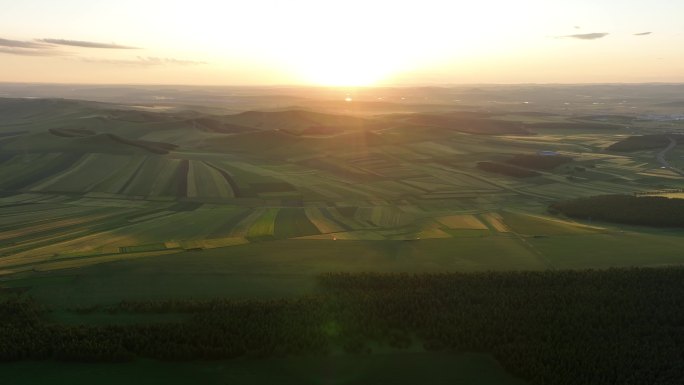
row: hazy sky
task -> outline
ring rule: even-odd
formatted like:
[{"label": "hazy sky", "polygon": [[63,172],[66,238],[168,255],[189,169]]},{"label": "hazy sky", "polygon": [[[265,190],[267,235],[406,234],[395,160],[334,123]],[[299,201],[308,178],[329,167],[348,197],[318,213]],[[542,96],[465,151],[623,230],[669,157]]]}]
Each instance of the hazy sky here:
[{"label": "hazy sky", "polygon": [[684,1],[678,0],[467,0],[363,0],[330,1],[322,0],[199,0],[187,1],[165,0],[0,0],[0,82],[212,84],[223,85],[266,84],[319,84],[330,85],[375,84],[639,82],[684,82]]}]

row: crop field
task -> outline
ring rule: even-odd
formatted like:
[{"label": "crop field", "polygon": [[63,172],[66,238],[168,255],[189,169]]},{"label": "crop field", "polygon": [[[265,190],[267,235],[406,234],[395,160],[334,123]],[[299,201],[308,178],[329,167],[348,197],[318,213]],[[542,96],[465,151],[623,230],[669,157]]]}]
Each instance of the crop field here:
[{"label": "crop field", "polygon": [[[577,269],[684,264],[684,228],[657,229],[567,218],[548,209],[551,204],[563,200],[607,194],[627,194],[684,187],[684,179],[675,170],[663,167],[656,158],[659,148],[627,152],[610,151],[609,147],[635,133],[656,133],[657,124],[634,122],[628,130],[617,121],[598,122],[562,112],[536,115],[512,111],[460,116],[456,112],[378,115],[286,109],[230,113],[217,106],[213,114],[179,109],[141,110],[80,104],[66,100],[41,107],[20,99],[0,124],[0,297],[18,291],[53,306],[57,315],[73,306],[113,304],[123,300],[289,298],[318,293],[316,277],[327,272],[423,273]],[[371,354],[365,379],[387,368],[388,361],[419,364],[428,352]],[[487,355],[463,359],[481,368],[482,383],[522,383],[504,373]],[[514,165],[536,176],[525,178],[478,169],[478,162],[506,164],[518,158],[532,163]],[[681,145],[666,156],[674,165],[683,164]],[[254,383],[270,377],[250,360]],[[434,353],[431,363],[468,366]],[[7,373],[29,367],[49,369],[49,363],[12,365]],[[154,371],[171,369],[160,363],[144,363],[139,373],[159,365]],[[212,362],[195,364],[203,372],[219,370]],[[667,198],[681,198],[680,193],[666,193]],[[398,374],[396,383],[411,383]],[[293,363],[310,369],[311,362]],[[180,373],[178,378],[190,378],[194,374]],[[183,382],[170,375],[168,383]],[[361,365],[347,356],[349,365]]]},{"label": "crop field", "polygon": [[275,222],[280,209],[274,208],[263,209],[261,213],[251,225],[246,235],[249,238],[257,240],[266,239],[271,239],[275,233]]},{"label": "crop field", "polygon": [[451,215],[437,218],[438,222],[451,229],[463,229],[486,230],[487,226],[482,223],[476,216],[472,215]]}]

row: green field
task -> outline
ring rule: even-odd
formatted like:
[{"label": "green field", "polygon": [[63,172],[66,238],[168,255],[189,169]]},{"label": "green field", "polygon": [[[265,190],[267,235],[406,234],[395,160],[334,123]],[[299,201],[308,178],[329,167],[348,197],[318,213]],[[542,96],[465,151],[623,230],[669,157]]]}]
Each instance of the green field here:
[{"label": "green field", "polygon": [[[622,153],[606,151],[607,146],[625,137],[619,127],[606,130],[592,123],[583,128],[581,121],[547,113],[544,119],[529,120],[526,115],[504,114],[499,119],[520,119],[538,132],[534,135],[480,135],[437,127],[447,122],[443,118],[425,117],[406,120],[380,115],[363,117],[300,111],[252,113],[208,117],[200,122],[189,121],[173,112],[139,112],[65,101],[58,108],[42,111],[30,101],[24,101],[24,110],[36,113],[25,118],[35,127],[3,140],[0,172],[0,272],[10,281],[14,273],[71,268],[121,260],[143,263],[142,257],[162,252],[164,260],[187,251],[215,250],[228,256],[253,248],[256,254],[269,253],[267,243],[290,239],[286,250],[279,250],[280,259],[310,247],[310,240],[335,240],[335,250],[384,250],[386,243],[413,242],[421,246],[398,243],[394,250],[416,248],[473,259],[436,266],[455,270],[614,266],[679,263],[672,251],[683,245],[677,229],[661,235],[609,224],[583,223],[550,215],[546,210],[555,201],[586,196],[682,187],[681,179],[658,171],[649,152]],[[542,176],[527,179],[489,173],[477,168],[478,161],[505,162],[518,159],[534,162],[538,151],[556,151],[564,161],[538,170]],[[104,116],[86,129],[49,131],[53,121],[64,127],[93,115]],[[327,125],[336,129],[320,135],[309,127]],[[496,246],[506,260],[483,253]],[[592,253],[593,257],[570,257],[570,250]],[[656,245],[639,245],[642,237],[655,237]],[[451,124],[475,123],[456,115]],[[0,130],[15,130],[11,118]],[[69,107],[70,114],[65,117],[59,112]],[[616,247],[625,254],[605,251]],[[327,251],[319,259],[331,259]],[[644,123],[643,132],[653,129]]]},{"label": "green field", "polygon": [[[595,107],[587,106],[575,113],[553,108],[538,115],[509,106],[493,107],[480,101],[467,111],[457,105],[371,104],[357,111],[322,100],[297,99],[297,107],[272,108],[270,100],[257,105],[262,111],[231,110],[220,105],[204,108],[184,104],[158,111],[123,105],[65,100],[0,99],[0,260],[0,297],[30,296],[50,307],[57,318],[77,306],[111,305],[123,301],[229,298],[238,300],[292,298],[319,294],[316,277],[329,272],[430,273],[453,272],[572,270],[684,265],[684,228],[657,229],[565,217],[547,210],[554,202],[590,196],[684,189],[684,178],[676,169],[684,164],[681,143],[667,155],[673,166],[665,169],[657,160],[658,146],[628,152],[611,150],[610,146],[634,135],[659,135],[663,125],[631,116],[594,117]],[[14,384],[43,383],[44,379],[73,383],[116,383],[142,377],[174,384],[202,378],[205,383],[331,383],[520,384],[487,355],[389,351],[368,356],[294,357],[184,364],[138,361],[120,366],[27,362],[0,364],[0,377]],[[511,161],[534,176],[527,178],[485,171],[477,166],[479,162],[506,164]],[[88,323],[93,319],[75,316],[70,321]],[[684,130],[673,122],[668,131]],[[100,322],[117,321],[115,315]]]},{"label": "green field", "polygon": [[95,382],[105,385],[127,383],[163,383],[171,385],[183,385],[194,382],[212,385],[232,384],[243,385],[272,384],[276,385],[363,384],[414,384],[418,382],[428,385],[522,385],[526,383],[506,373],[495,360],[485,355],[475,354],[412,353],[403,352],[379,354],[370,356],[349,356],[282,358],[261,360],[245,359],[220,362],[179,364],[142,361],[131,364],[77,364],[49,362],[25,362],[0,364],[3,380],[14,385],[30,385],[46,383],[67,383],[75,385],[87,385]]}]

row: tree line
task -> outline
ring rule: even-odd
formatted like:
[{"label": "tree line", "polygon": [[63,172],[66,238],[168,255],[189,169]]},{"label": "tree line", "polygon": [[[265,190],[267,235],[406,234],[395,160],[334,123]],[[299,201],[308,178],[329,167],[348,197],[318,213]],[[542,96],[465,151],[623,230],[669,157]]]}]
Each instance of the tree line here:
[{"label": "tree line", "polygon": [[631,136],[612,144],[606,150],[618,152],[628,152],[653,149],[656,148],[662,148],[667,147],[670,143],[670,138],[679,141],[684,137],[683,135],[671,134],[649,134],[643,135]]},{"label": "tree line", "polygon": [[49,312],[34,301],[18,297],[0,303],[0,360],[45,359],[88,361],[123,361],[143,357],[166,360],[226,359],[244,356],[261,357],[306,354],[323,354],[341,346],[349,353],[367,354],[376,343],[404,348],[419,342],[425,349],[458,352],[487,352],[494,355],[508,371],[535,384],[684,384],[684,272],[684,268],[635,269],[596,271],[568,271],[413,274],[355,274],[333,273],[320,276],[318,295],[302,298],[264,301],[229,299],[126,302],[99,308],[82,308],[81,312],[161,313],[166,312],[187,313],[188,319],[176,322],[149,322],[127,325],[67,325],[50,322]]},{"label": "tree line", "polygon": [[684,227],[684,199],[671,199],[666,197],[650,196],[635,196],[615,194],[581,198],[553,203],[548,209],[553,213],[561,213],[569,217],[586,220],[597,220],[627,224],[660,227]]}]

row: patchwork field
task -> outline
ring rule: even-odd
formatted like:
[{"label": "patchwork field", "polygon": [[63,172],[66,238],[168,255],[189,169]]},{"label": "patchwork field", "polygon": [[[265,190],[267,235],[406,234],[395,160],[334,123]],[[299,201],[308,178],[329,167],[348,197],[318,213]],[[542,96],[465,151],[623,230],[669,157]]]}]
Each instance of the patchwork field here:
[{"label": "patchwork field", "polygon": [[[466,105],[437,88],[427,91],[439,103],[409,89],[386,92],[407,92],[389,102],[377,97],[358,103],[272,95],[265,99],[240,91],[220,103],[171,101],[166,105],[85,102],[62,99],[0,99],[0,298],[29,297],[47,306],[49,321],[87,327],[136,324],[161,325],[188,321],[190,313],[115,314],[100,309],[131,301],[251,300],[278,306],[278,299],[314,298],[321,294],[320,275],[333,272],[410,274],[456,272],[554,271],[632,267],[684,265],[684,228],[661,229],[601,222],[593,218],[570,219],[548,208],[558,201],[607,194],[659,195],[680,200],[684,179],[677,169],[684,164],[681,143],[675,143],[665,155],[660,154],[684,128],[680,122],[659,123],[628,111],[597,112],[597,106],[579,100],[570,105],[553,96],[530,105],[484,96]],[[85,377],[119,383],[134,378],[161,378],[170,383],[184,383],[197,377],[208,383],[225,383],[225,371],[241,376],[237,383],[302,383],[304,370],[310,383],[383,383],[391,371],[391,383],[524,383],[497,364],[500,357],[481,354],[427,351],[416,343],[401,340],[402,349],[372,344],[372,354],[357,356],[334,350],[329,357],[276,357],[173,365],[142,359],[113,370],[111,365],[89,366]],[[21,385],[25,370],[69,382],[76,377],[46,361],[4,365],[0,376]],[[336,320],[325,320],[316,325],[335,339]],[[389,337],[397,332],[386,324]]]}]

